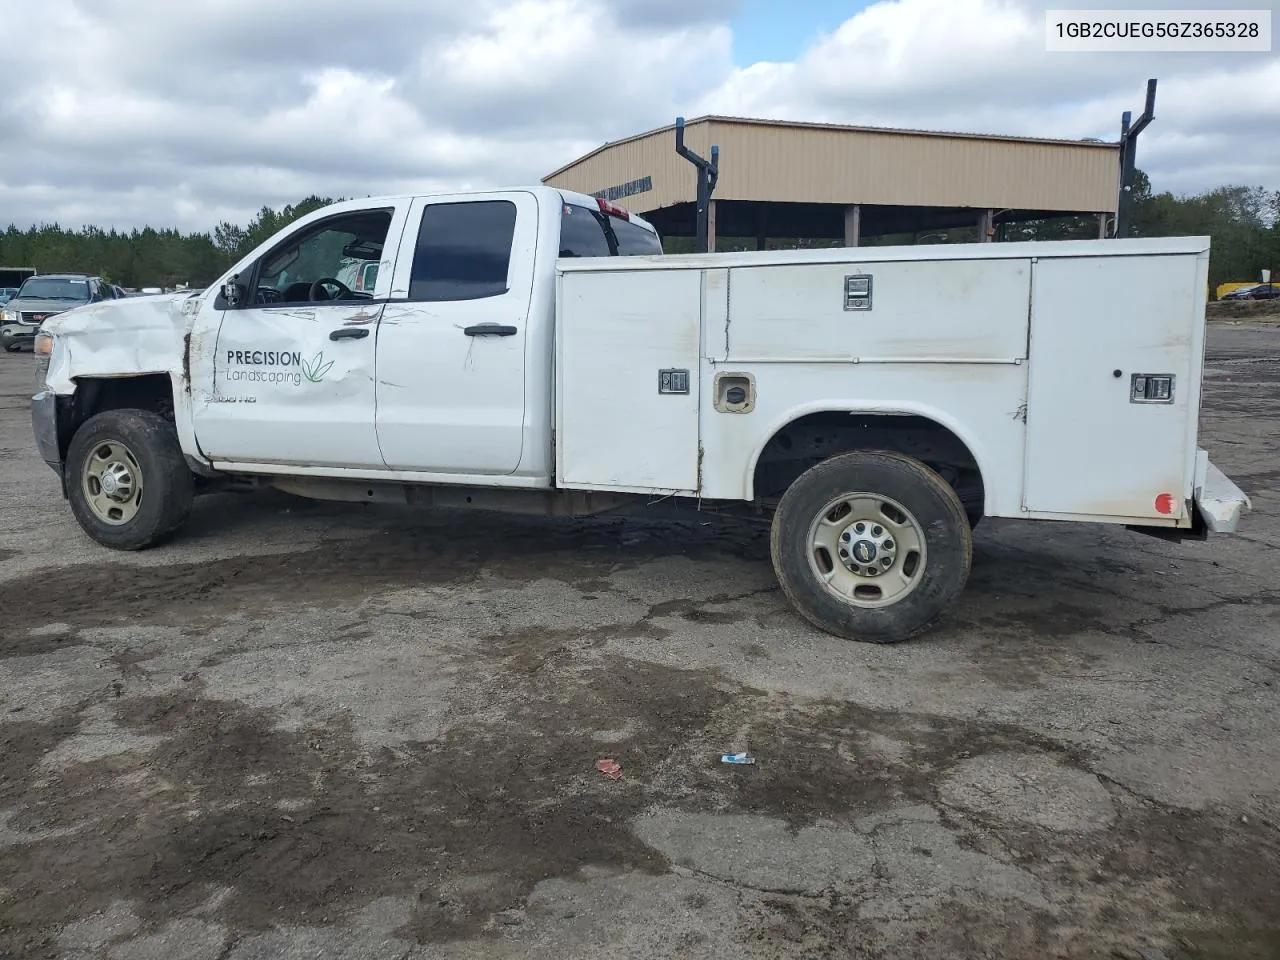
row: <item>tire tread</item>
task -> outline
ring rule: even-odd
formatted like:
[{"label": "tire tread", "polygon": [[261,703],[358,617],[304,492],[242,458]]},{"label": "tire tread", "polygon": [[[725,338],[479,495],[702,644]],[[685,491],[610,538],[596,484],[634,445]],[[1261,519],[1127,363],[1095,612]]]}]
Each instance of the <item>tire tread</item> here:
[{"label": "tire tread", "polygon": [[[103,545],[117,549],[140,550],[160,544],[171,536],[189,516],[194,498],[194,479],[183,455],[174,424],[153,411],[137,409],[114,409],[97,414],[85,421],[77,431],[69,447],[66,462],[68,492],[73,512],[87,534]],[[128,446],[139,460],[143,471],[144,500],[138,516],[144,521],[119,527],[101,523],[83,498],[80,481],[80,466],[87,448],[107,438],[117,438]]]},{"label": "tire tread", "polygon": [[[918,636],[936,624],[963,589],[972,568],[972,529],[964,507],[954,489],[932,469],[916,459],[894,451],[859,451],[834,456],[805,471],[784,493],[771,525],[770,546],[772,560],[781,588],[796,610],[809,622],[825,632],[851,640],[878,643],[895,643]],[[873,610],[842,604],[818,586],[812,591],[814,577],[807,556],[796,556],[787,542],[796,523],[807,533],[814,512],[820,508],[821,491],[849,473],[887,473],[937,499],[945,529],[943,543],[954,541],[956,550],[942,552],[936,542],[929,542],[926,575],[937,575],[929,569],[935,562],[944,564],[942,589],[922,596],[918,587],[899,604]],[[902,490],[881,489],[868,491],[903,500]],[[857,480],[840,483],[850,491],[859,485]]]}]

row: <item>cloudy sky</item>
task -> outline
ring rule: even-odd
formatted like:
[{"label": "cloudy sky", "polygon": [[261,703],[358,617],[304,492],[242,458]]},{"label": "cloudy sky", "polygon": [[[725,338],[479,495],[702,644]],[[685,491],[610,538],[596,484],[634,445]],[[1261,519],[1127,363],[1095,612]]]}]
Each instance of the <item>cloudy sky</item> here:
[{"label": "cloudy sky", "polygon": [[1158,188],[1184,192],[1235,182],[1280,189],[1280,54],[1045,53],[1044,7],[1267,8],[1275,0],[1160,0],[1156,2],[1005,0],[286,0],[0,0],[0,222],[170,226],[203,231],[222,218],[243,222],[262,204],[279,205],[311,194],[348,196],[532,182],[601,143],[702,113],[1057,137],[1116,137],[1122,110],[1140,112],[1147,77],[1160,79],[1156,121],[1144,135],[1139,160]]}]

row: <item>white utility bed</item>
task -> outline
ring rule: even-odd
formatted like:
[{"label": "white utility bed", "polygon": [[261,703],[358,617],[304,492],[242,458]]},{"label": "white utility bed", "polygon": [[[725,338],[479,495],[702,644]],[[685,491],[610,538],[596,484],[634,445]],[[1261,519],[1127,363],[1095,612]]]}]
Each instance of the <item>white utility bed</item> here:
[{"label": "white utility bed", "polygon": [[[1197,477],[1197,426],[1203,361],[1209,239],[1190,238],[888,247],[559,261],[556,339],[556,475],[560,487],[749,500],[756,459],[778,429],[806,414],[826,410],[917,415],[941,424],[967,445],[983,474],[986,515],[1188,526]],[[725,404],[725,384],[748,384],[746,407]]]}]

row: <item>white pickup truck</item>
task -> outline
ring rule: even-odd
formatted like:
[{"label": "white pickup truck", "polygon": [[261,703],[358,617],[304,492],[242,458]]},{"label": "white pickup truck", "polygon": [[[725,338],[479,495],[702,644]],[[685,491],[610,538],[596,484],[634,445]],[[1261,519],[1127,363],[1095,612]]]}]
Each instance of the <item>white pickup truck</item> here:
[{"label": "white pickup truck", "polygon": [[[1203,238],[887,247],[665,256],[652,226],[602,200],[539,186],[505,191],[356,200],[325,207],[283,229],[200,294],[129,299],[77,308],[45,323],[38,338],[39,391],[32,400],[35,438],[85,532],[107,547],[137,549],[156,544],[183,524],[197,490],[247,478],[304,496],[583,515],[659,498],[772,518],[772,558],[780,584],[798,611],[822,629],[851,639],[890,642],[923,632],[963,590],[971,563],[971,529],[983,516],[1120,524],[1175,538],[1233,531],[1250,502],[1197,448],[1209,240]],[[336,276],[369,276],[374,288],[353,291]]]}]

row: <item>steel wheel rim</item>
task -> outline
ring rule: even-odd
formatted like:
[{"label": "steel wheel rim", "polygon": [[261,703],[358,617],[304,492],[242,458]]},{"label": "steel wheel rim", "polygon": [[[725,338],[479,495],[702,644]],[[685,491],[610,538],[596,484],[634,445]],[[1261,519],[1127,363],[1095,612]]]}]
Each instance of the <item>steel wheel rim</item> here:
[{"label": "steel wheel rim", "polygon": [[135,518],[141,506],[143,491],[143,478],[139,462],[126,444],[115,440],[104,440],[93,447],[86,458],[81,473],[81,485],[88,507],[100,521],[112,525],[126,525]]},{"label": "steel wheel rim", "polygon": [[927,553],[923,529],[912,513],[894,499],[870,492],[853,492],[835,497],[817,512],[808,529],[807,552],[811,569],[825,590],[844,603],[863,608],[881,608],[900,602],[918,587],[926,568]]}]

